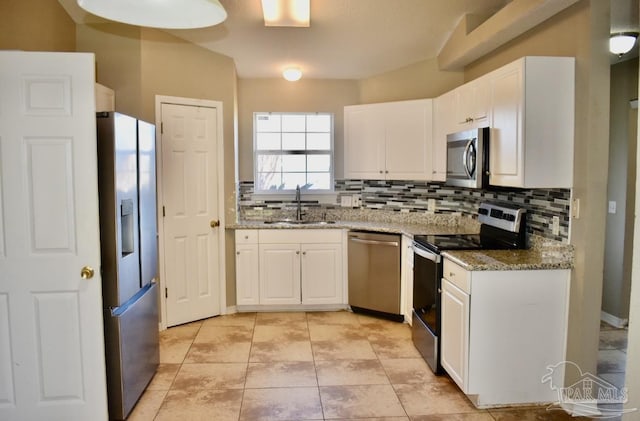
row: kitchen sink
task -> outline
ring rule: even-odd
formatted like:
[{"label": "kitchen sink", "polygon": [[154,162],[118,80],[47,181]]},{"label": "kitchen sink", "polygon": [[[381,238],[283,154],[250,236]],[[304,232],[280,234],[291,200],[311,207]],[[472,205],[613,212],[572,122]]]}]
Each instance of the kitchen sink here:
[{"label": "kitchen sink", "polygon": [[290,225],[288,224],[295,225],[321,225],[334,224],[336,221],[316,221],[304,220],[286,219],[282,219],[284,220],[279,220],[263,221],[264,224],[275,225]]}]

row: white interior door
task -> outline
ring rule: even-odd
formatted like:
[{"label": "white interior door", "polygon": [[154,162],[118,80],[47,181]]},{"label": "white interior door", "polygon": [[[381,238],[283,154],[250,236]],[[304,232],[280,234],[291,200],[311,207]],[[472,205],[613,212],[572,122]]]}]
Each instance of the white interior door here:
[{"label": "white interior door", "polygon": [[[0,401],[0,420],[107,420],[107,410],[101,289],[97,181],[96,132],[94,90],[94,58],[93,54],[0,52]],[[96,273],[89,279],[80,278],[83,266],[92,267]]]},{"label": "white interior door", "polygon": [[220,238],[223,234],[222,229],[214,225],[220,221],[219,207],[218,138],[218,114],[216,108],[161,103],[162,195],[163,216],[164,276],[167,326],[172,326],[220,314]]}]

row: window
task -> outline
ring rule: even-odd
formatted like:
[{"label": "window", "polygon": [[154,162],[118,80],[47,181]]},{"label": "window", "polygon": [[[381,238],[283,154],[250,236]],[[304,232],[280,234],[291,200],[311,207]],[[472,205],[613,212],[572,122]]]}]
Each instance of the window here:
[{"label": "window", "polygon": [[281,192],[295,190],[298,185],[303,189],[320,192],[333,191],[333,115],[328,113],[254,113],[254,146],[255,192]]}]

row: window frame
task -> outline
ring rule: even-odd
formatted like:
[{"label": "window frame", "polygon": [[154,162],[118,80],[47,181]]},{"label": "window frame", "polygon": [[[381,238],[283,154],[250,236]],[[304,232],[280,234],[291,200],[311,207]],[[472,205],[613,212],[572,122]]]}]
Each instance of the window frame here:
[{"label": "window frame", "polygon": [[[259,196],[263,195],[273,198],[278,195],[289,196],[295,193],[295,189],[280,189],[258,190],[258,156],[263,155],[330,155],[329,170],[329,189],[301,189],[306,196],[317,196],[335,195],[335,114],[331,112],[317,112],[254,112],[252,121],[253,127],[253,165],[254,187],[254,196]],[[297,150],[287,149],[277,149],[266,151],[259,151],[257,148],[257,117],[261,115],[301,115],[305,116],[314,115],[327,115],[330,119],[330,150],[318,150],[306,149],[306,144],[304,149]],[[305,141],[307,132],[305,127]],[[305,170],[305,175],[310,173]],[[277,132],[282,134],[283,132]]]}]

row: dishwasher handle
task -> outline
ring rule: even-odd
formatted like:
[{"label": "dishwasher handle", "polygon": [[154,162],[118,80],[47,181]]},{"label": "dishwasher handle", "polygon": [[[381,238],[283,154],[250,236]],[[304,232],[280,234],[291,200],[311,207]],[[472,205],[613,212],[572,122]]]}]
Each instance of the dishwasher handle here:
[{"label": "dishwasher handle", "polygon": [[362,239],[355,237],[350,237],[349,240],[354,242],[371,245],[379,245],[397,247],[400,245],[397,241],[390,241],[368,240]]}]

